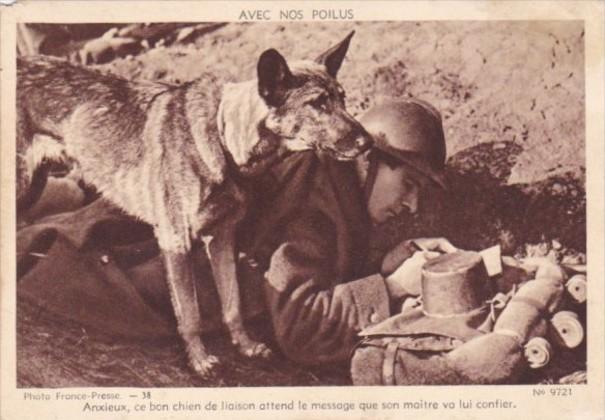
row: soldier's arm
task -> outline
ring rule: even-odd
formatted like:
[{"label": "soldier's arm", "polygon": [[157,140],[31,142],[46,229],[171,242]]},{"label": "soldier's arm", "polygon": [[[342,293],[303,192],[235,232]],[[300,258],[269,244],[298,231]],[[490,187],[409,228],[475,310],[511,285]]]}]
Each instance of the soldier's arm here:
[{"label": "soldier's arm", "polygon": [[288,227],[282,244],[273,255],[266,277],[265,293],[277,341],[287,357],[300,363],[313,364],[325,362],[347,360],[350,352],[357,341],[357,333],[371,323],[379,322],[390,315],[389,297],[383,277],[379,274],[345,283],[343,279],[335,277],[333,268],[334,238],[330,228],[317,220],[302,219]]}]

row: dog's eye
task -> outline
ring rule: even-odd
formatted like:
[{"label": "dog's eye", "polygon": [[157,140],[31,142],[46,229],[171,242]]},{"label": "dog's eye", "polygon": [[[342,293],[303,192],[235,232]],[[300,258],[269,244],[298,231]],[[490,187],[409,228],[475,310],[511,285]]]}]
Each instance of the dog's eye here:
[{"label": "dog's eye", "polygon": [[327,109],[327,105],[328,99],[327,95],[321,95],[316,98],[310,101],[309,103],[313,108],[324,111]]}]

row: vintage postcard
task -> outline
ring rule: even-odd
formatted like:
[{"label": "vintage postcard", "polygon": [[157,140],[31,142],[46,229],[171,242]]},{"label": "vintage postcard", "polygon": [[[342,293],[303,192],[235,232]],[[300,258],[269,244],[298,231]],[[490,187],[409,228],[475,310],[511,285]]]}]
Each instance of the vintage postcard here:
[{"label": "vintage postcard", "polygon": [[451,418],[604,419],[604,356],[605,160],[604,146],[605,6],[599,1],[387,1],[326,2],[184,1],[124,2],[18,1],[1,7],[1,276],[0,419],[361,418]]}]

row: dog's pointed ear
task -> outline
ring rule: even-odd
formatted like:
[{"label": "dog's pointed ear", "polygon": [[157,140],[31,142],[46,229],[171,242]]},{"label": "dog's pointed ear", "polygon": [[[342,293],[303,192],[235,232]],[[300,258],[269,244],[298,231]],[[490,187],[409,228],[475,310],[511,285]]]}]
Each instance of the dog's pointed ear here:
[{"label": "dog's pointed ear", "polygon": [[335,77],[339,70],[349,47],[350,41],[355,32],[354,30],[348,34],[346,38],[339,43],[329,49],[322,54],[315,60],[317,63],[325,65],[327,71],[330,76]]},{"label": "dog's pointed ear", "polygon": [[258,90],[259,94],[269,106],[277,106],[283,102],[287,90],[291,85],[293,76],[284,58],[279,52],[274,49],[268,49],[262,53],[257,64],[258,86]]}]

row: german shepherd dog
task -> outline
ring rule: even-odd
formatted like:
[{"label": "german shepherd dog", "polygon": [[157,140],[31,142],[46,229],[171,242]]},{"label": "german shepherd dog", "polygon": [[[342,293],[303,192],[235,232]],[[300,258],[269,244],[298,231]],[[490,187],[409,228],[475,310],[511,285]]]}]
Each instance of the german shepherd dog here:
[{"label": "german shepherd dog", "polygon": [[257,65],[257,79],[223,86],[211,75],[206,74],[192,82],[179,86],[148,82],[133,82],[71,64],[62,60],[40,57],[18,59],[17,102],[17,202],[18,213],[36,201],[45,182],[44,166],[29,162],[27,150],[41,133],[61,147],[60,153],[75,161],[84,181],[93,186],[108,200],[126,212],[152,225],[164,258],[168,284],[180,334],[185,344],[191,366],[200,376],[206,376],[218,359],[208,353],[199,337],[200,317],[190,257],[192,241],[203,240],[221,301],[223,318],[233,342],[242,354],[251,357],[270,356],[268,346],[250,339],[243,326],[236,272],[234,232],[246,209],[246,192],[240,184],[240,179],[258,175],[288,152],[307,150],[323,151],[337,159],[351,160],[371,146],[371,139],[359,123],[345,110],[343,89],[335,78],[349,46],[353,31],[345,39],[313,60],[288,64],[278,51],[270,48],[260,55]]}]

